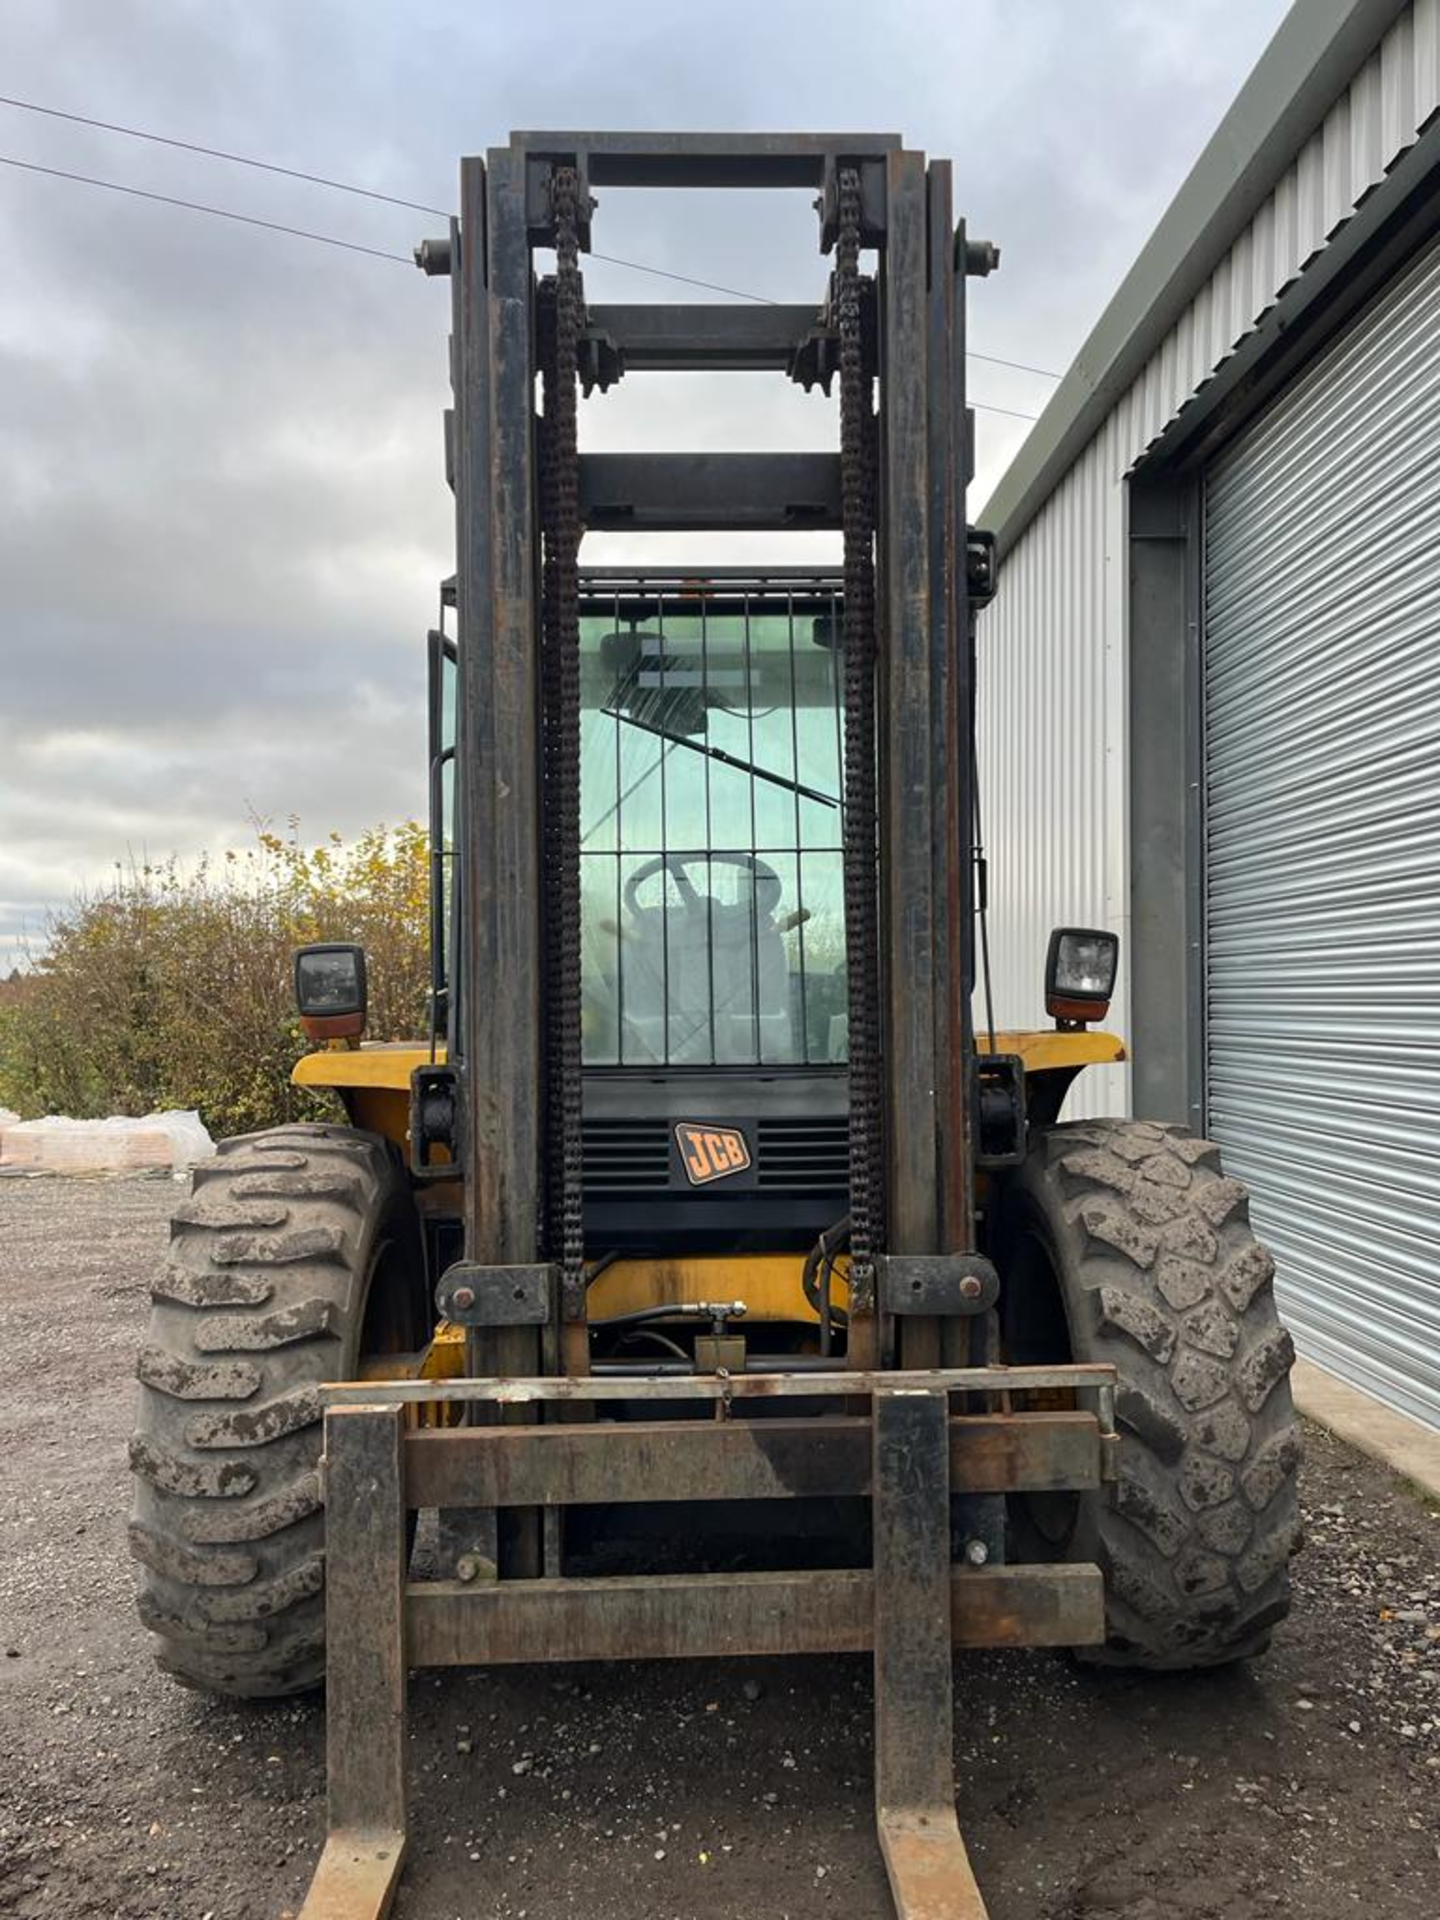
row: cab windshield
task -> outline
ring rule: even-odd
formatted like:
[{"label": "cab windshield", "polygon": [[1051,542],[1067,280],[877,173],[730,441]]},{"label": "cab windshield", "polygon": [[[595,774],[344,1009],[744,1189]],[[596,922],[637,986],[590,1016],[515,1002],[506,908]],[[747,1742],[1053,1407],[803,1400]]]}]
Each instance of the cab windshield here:
[{"label": "cab windshield", "polygon": [[846,1057],[842,835],[839,581],[832,576],[639,576],[608,574],[585,577],[581,637],[581,851],[584,1059],[591,1066],[811,1066],[843,1063]]}]

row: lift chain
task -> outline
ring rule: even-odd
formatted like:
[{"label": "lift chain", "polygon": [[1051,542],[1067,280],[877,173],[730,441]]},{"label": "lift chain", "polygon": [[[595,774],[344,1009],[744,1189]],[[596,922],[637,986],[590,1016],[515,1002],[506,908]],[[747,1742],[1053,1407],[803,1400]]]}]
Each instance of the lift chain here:
[{"label": "lift chain", "polygon": [[877,787],[875,720],[876,673],[874,532],[876,517],[876,423],[864,332],[865,283],[860,275],[861,197],[859,170],[846,166],[839,169],[834,303],[839,342],[842,511],[844,566],[844,780],[843,853],[848,1021],[849,1155],[852,1308],[863,1312],[873,1308],[874,1256],[883,1236],[884,1190],[876,837]]},{"label": "lift chain", "polygon": [[585,1293],[582,1199],[582,1027],[581,1023],[579,550],[583,529],[579,505],[577,372],[580,340],[586,323],[583,281],[579,265],[579,183],[575,167],[557,165],[550,178],[557,265],[555,276],[541,289],[548,335],[542,353],[541,513],[544,542],[542,578],[542,901],[545,962],[546,1120],[545,1239],[547,1256],[561,1266],[562,1311],[567,1319],[583,1318]]},{"label": "lift chain", "polygon": [[541,1169],[541,1251],[552,1256],[562,1238],[559,1225],[563,1211],[563,1156],[554,1153],[551,1117],[560,1113],[559,1056],[555,1043],[556,1010],[560,1004],[560,952],[553,936],[556,923],[554,879],[560,868],[557,853],[557,812],[552,802],[560,741],[556,647],[558,604],[555,550],[558,519],[557,462],[554,444],[556,424],[556,289],[554,276],[546,276],[537,288],[537,324],[542,406],[537,443],[542,562],[540,584],[540,773],[542,792],[540,811],[540,892],[542,945],[545,1144]]}]

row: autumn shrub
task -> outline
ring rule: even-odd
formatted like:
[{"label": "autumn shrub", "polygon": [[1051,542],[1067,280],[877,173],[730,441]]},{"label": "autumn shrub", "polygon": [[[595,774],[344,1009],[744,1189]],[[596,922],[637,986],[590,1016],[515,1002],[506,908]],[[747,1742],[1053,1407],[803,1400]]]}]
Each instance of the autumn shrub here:
[{"label": "autumn shrub", "polygon": [[315,847],[260,827],[252,849],[188,867],[177,860],[120,866],[108,887],[79,896],[49,919],[43,945],[0,997],[0,1101],[26,1116],[61,1112],[77,1117],[143,1113],[165,1107],[196,1108],[217,1138],[303,1117],[334,1115],[328,1099],[290,1086],[290,1070],[307,1046],[295,1013],[292,978],[294,948],[316,940],[355,940],[366,948],[369,970],[369,1039],[414,1039],[428,1034],[428,839],[423,827],[409,822],[397,829],[377,828],[348,843],[337,834]]}]

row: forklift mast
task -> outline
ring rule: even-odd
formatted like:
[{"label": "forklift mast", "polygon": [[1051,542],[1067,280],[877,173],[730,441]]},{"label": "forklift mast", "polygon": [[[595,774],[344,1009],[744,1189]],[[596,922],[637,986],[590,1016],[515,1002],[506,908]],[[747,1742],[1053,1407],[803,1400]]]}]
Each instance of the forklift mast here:
[{"label": "forklift mast", "polygon": [[[965,279],[996,264],[954,221],[951,170],[887,136],[526,133],[462,166],[461,215],[418,259],[453,283],[452,405],[446,438],[457,512],[457,844],[446,1062],[417,1069],[410,1139],[417,1180],[463,1181],[464,1249],[435,1283],[439,1319],[464,1332],[464,1370],[325,1386],[328,1838],[301,1920],[381,1920],[406,1849],[406,1672],[412,1666],[866,1650],[874,1653],[876,1823],[898,1920],[985,1920],[955,1812],[953,1647],[1098,1644],[1105,1636],[1103,1574],[1093,1562],[1008,1561],[1005,1498],[1027,1491],[1097,1496],[1115,1475],[1115,1368],[1106,1361],[998,1365],[998,1271],[976,1242],[975,1170],[1003,1163],[985,1148],[995,1087],[968,1030],[973,964],[973,618],[994,579],[988,542],[966,528]],[[647,728],[690,767],[746,759],[752,807],[760,762],[737,754],[704,671],[667,683],[670,627],[692,585],[711,609],[750,590],[732,578],[609,581],[616,630],[599,632],[578,552],[585,529],[840,531],[844,577],[785,586],[790,674],[835,693],[840,736],[823,850],[843,896],[844,978],[827,976],[823,1031],[804,1014],[783,1061],[765,1063],[787,1015],[754,989],[753,1052],[729,1035],[698,1058],[675,1044],[668,984],[630,1022],[650,1062],[627,1064],[623,1008],[610,1082],[657,1104],[707,1173],[748,1173],[744,1133],[725,1127],[722,1088],[769,1078],[792,1100],[846,1098],[848,1309],[843,1356],[826,1339],[833,1235],[819,1235],[818,1350],[753,1355],[723,1330],[737,1303],[661,1300],[607,1323],[711,1316],[715,1331],[672,1361],[593,1359],[586,1291],[611,1256],[584,1241],[585,993],[581,737],[619,736]],[[626,188],[802,189],[813,195],[829,282],[813,306],[586,306],[580,268],[601,194]],[[839,453],[580,454],[580,392],[673,368],[768,370],[839,398]],[[752,825],[749,845],[648,846],[622,886],[624,835],[616,829],[614,878],[631,918],[613,937],[647,951],[639,873],[694,912],[687,861],[748,871],[749,902],[708,896],[707,916],[773,909],[778,878]],[[665,1530],[632,1573],[585,1559],[585,1531],[661,1507]],[[407,1514],[437,1511],[439,1577],[410,1577]],[[705,1546],[717,1508],[750,1531],[744,1568]],[[802,1513],[819,1501],[843,1524],[838,1556],[805,1545]],[[768,1251],[758,1227],[714,1263],[734,1286]],[[711,1113],[667,1106],[679,1081],[717,1088]],[[668,1245],[647,1267],[663,1295],[688,1250]],[[429,1166],[430,1118],[450,1113],[445,1157]],[[741,708],[762,707],[746,653]],[[797,601],[815,646],[797,662]],[[794,806],[805,782],[793,733]]]},{"label": "forklift mast", "polygon": [[[881,1316],[896,1315],[903,1366],[940,1365],[945,1318],[994,1300],[994,1273],[975,1251],[974,1167],[972,741],[974,614],[990,590],[989,548],[964,520],[972,434],[965,398],[964,281],[996,264],[996,249],[968,241],[953,212],[951,168],[884,136],[543,133],[462,162],[462,209],[446,240],[425,243],[419,264],[452,277],[452,404],[446,446],[457,512],[458,850],[449,1021],[466,1201],[466,1260],[482,1283],[545,1291],[558,1303],[560,1371],[588,1372],[582,1215],[579,813],[579,548],[583,530],[837,530],[843,535],[843,816],[851,1242],[850,1365],[878,1364]],[[807,189],[815,198],[818,249],[832,260],[827,285],[814,305],[586,306],[579,264],[606,189]],[[578,396],[634,375],[680,369],[768,371],[839,396],[839,453],[578,453]],[[502,1373],[542,1371],[542,1329],[534,1324],[492,1329],[488,1363]]]}]

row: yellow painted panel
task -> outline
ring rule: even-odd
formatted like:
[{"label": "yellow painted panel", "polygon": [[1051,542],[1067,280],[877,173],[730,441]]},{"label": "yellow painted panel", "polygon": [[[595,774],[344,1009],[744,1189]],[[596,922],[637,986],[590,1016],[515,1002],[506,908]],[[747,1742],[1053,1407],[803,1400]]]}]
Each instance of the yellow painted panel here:
[{"label": "yellow painted panel", "polygon": [[[293,1084],[317,1088],[383,1088],[408,1092],[413,1069],[431,1063],[430,1047],[418,1044],[371,1043],[356,1049],[321,1049],[301,1057],[291,1075]],[[443,1063],[447,1055],[442,1047],[435,1056],[437,1063]]]},{"label": "yellow painted panel", "polygon": [[[427,1347],[417,1353],[404,1355],[374,1355],[363,1357],[359,1372],[360,1379],[378,1381],[462,1378],[465,1370],[465,1329],[441,1321]],[[407,1405],[405,1412],[406,1427],[442,1428],[462,1424],[464,1411],[462,1404],[440,1401]]]},{"label": "yellow painted panel", "polygon": [[[802,1285],[803,1256],[798,1254],[686,1257],[670,1259],[621,1259],[605,1269],[589,1289],[589,1314],[593,1320],[658,1304],[745,1300],[748,1320],[816,1321],[817,1316],[806,1300]],[[836,1287],[837,1304],[843,1304],[843,1288]]]},{"label": "yellow painted panel", "polygon": [[[664,1299],[748,1298],[754,1318],[814,1319],[799,1284],[799,1256],[756,1256],[749,1258],[619,1263],[597,1282],[596,1296],[607,1302],[599,1311],[618,1312]],[[357,1048],[323,1048],[300,1058],[291,1075],[295,1085],[337,1091],[355,1125],[383,1134],[405,1151],[408,1145],[410,1079],[414,1069],[432,1061],[428,1046],[375,1043]],[[996,1032],[995,1051],[1020,1056],[1027,1074],[1078,1070],[1087,1065],[1117,1062],[1127,1057],[1123,1041],[1109,1032],[1045,1030]],[[732,1276],[743,1271],[749,1291],[736,1288]],[[977,1035],[979,1051],[989,1052],[989,1035]],[[443,1063],[446,1051],[440,1048],[434,1058]]]},{"label": "yellow painted panel", "polygon": [[[1064,1031],[1055,1029],[1029,1031],[996,1031],[994,1049],[997,1053],[1019,1055],[1027,1073],[1116,1062],[1126,1058],[1125,1046],[1118,1036],[1099,1030]],[[990,1051],[988,1033],[978,1033],[977,1046],[982,1054]]]},{"label": "yellow painted panel", "polygon": [[[430,1049],[422,1044],[368,1044],[358,1049],[321,1049],[302,1057],[291,1074],[295,1084],[312,1087],[409,1089],[411,1072],[431,1060]],[[1126,1058],[1124,1043],[1117,1036],[1100,1030],[1065,1031],[1046,1029],[1030,1031],[1002,1031],[995,1034],[995,1051],[1020,1055],[1028,1072],[1114,1062]],[[976,1035],[980,1051],[989,1052],[989,1035]],[[442,1046],[434,1057],[441,1064],[447,1056]]]},{"label": "yellow painted panel", "polygon": [[[410,1081],[414,1069],[432,1061],[428,1045],[375,1043],[357,1048],[323,1048],[301,1057],[291,1075],[293,1084],[317,1090],[331,1089],[339,1095],[353,1124],[391,1139],[404,1153],[408,1151]],[[442,1063],[446,1055],[441,1048],[435,1058]]]},{"label": "yellow painted panel", "polygon": [[354,1124],[363,1129],[379,1133],[392,1141],[408,1156],[409,1140],[409,1086],[402,1091],[385,1088],[359,1088],[338,1090]]},{"label": "yellow painted panel", "polygon": [[441,1322],[421,1363],[419,1378],[457,1378],[463,1376],[465,1353],[465,1329],[447,1322]]}]

